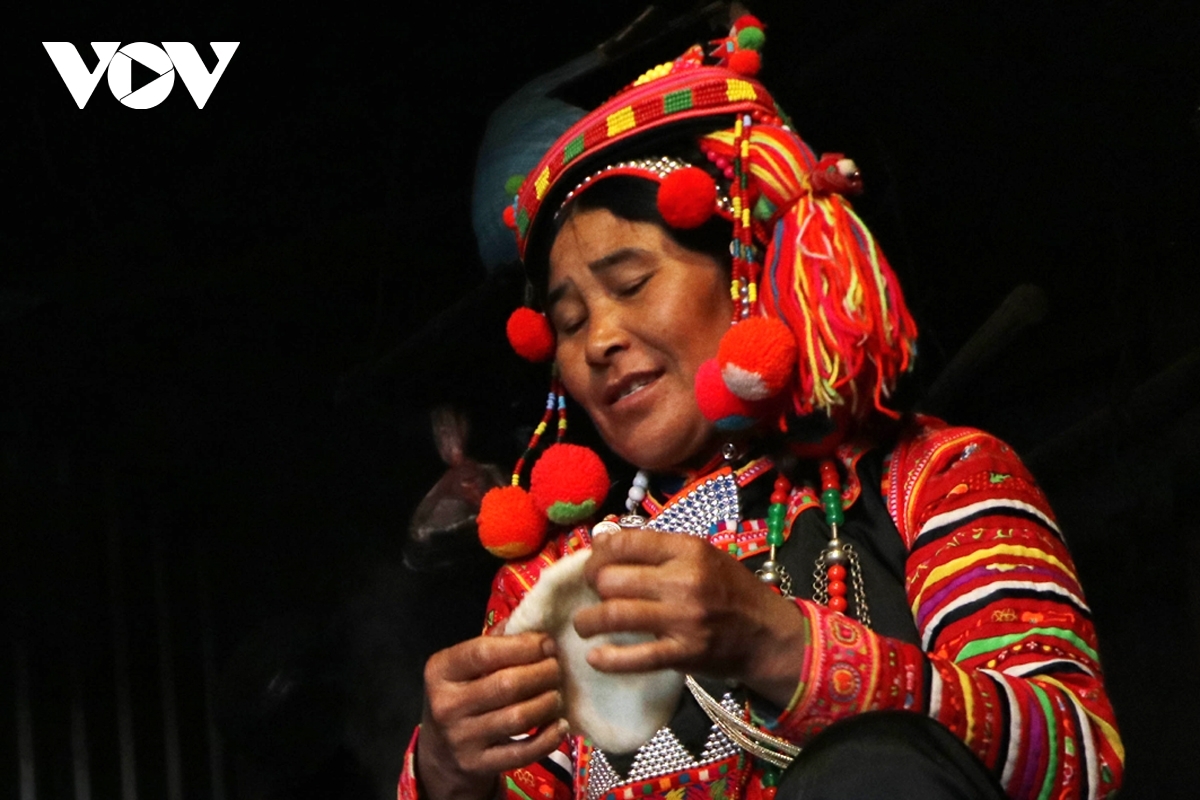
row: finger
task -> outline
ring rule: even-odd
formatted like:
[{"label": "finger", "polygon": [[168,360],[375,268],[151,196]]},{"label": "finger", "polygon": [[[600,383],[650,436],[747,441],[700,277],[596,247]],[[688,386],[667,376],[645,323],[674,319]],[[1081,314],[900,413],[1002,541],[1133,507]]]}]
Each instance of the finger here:
[{"label": "finger", "polygon": [[602,537],[593,542],[592,554],[584,568],[585,576],[589,582],[593,582],[595,573],[608,564],[617,563],[638,563],[650,565],[662,564],[674,558],[675,551],[671,544],[679,544],[680,534],[668,534],[648,529],[627,529]]},{"label": "finger", "polygon": [[558,689],[562,682],[560,665],[556,659],[550,658],[536,663],[505,668],[467,685],[480,702],[467,712],[477,715],[525,701],[545,692]]},{"label": "finger", "polygon": [[474,719],[471,724],[472,735],[487,747],[505,744],[514,736],[521,736],[531,731],[554,723],[563,716],[564,706],[561,692],[556,689],[544,692],[527,700],[495,710]]},{"label": "finger", "polygon": [[561,745],[568,732],[568,722],[564,719],[560,719],[533,735],[488,748],[481,756],[482,770],[494,773],[512,770],[531,764],[547,756]]},{"label": "finger", "polygon": [[681,666],[681,662],[688,655],[677,640],[666,638],[626,645],[603,644],[591,649],[587,655],[587,662],[596,670],[607,673],[640,673]]},{"label": "finger", "polygon": [[592,585],[603,601],[616,598],[637,598],[655,600],[661,599],[665,576],[661,567],[614,563],[604,567],[597,572]]},{"label": "finger", "polygon": [[446,728],[458,728],[462,737],[477,740],[480,746],[489,743],[474,735],[476,727],[472,721],[495,711],[533,698],[545,692],[559,689],[561,685],[561,671],[556,659],[546,659],[535,664],[507,668],[477,680],[465,682],[426,683],[427,714],[433,723]]},{"label": "finger", "polygon": [[431,659],[431,669],[439,679],[460,682],[479,679],[505,668],[539,661],[554,653],[554,640],[544,633],[531,632],[512,636],[483,636],[472,639],[438,653]]},{"label": "finger", "polygon": [[613,599],[582,608],[574,616],[574,625],[577,633],[584,639],[603,633],[642,632],[654,634],[662,633],[667,627],[666,622],[674,614],[668,604],[654,600],[636,599]]}]

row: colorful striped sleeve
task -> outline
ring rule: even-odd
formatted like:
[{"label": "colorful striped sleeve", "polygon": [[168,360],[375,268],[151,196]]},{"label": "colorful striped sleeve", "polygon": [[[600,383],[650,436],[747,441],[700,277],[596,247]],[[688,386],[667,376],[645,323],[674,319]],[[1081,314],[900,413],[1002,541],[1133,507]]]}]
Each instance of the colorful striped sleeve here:
[{"label": "colorful striped sleeve", "polygon": [[953,428],[924,417],[918,431],[906,438],[889,459],[885,492],[892,515],[908,547],[906,592],[922,643],[919,647],[878,636],[854,621],[802,600],[814,639],[796,702],[780,721],[788,736],[801,742],[843,716],[876,709],[908,709],[928,714],[959,736],[995,775],[1011,798],[1105,798],[1121,784],[1124,752],[1104,687],[1091,615],[1060,531],[1043,494],[1009,446],[974,429]]},{"label": "colorful striped sleeve", "polygon": [[[566,554],[590,546],[590,540],[586,528],[577,528],[552,538],[541,552],[527,559],[509,562],[500,568],[493,582],[487,608],[483,631],[486,636],[501,622],[509,617],[520,601],[537,580],[543,570]],[[575,794],[574,753],[580,745],[578,741],[569,738],[559,749],[535,763],[500,775],[498,791],[495,797],[504,800],[570,800]],[[398,800],[420,800],[419,782],[416,773],[416,754],[420,736],[419,726],[406,751],[397,791]]]}]

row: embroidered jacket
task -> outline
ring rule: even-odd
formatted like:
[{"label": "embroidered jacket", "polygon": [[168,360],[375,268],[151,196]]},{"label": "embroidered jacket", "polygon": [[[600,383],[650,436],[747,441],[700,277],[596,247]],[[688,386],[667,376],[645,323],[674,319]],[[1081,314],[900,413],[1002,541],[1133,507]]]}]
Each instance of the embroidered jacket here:
[{"label": "embroidered jacket", "polygon": [[[996,438],[975,429],[949,426],[931,417],[917,417],[884,460],[881,492],[907,552],[904,567],[905,593],[920,645],[881,635],[848,617],[804,599],[795,601],[808,620],[813,639],[803,664],[797,665],[802,687],[771,731],[802,746],[835,721],[867,711],[901,709],[925,714],[944,724],[991,770],[1011,798],[1098,798],[1110,796],[1121,784],[1124,751],[1103,684],[1094,629],[1070,555],[1046,499],[1012,449]],[[604,799],[763,798],[763,765],[740,753],[666,775],[623,783],[598,795]],[[547,759],[501,776],[503,796],[509,800],[586,798],[593,751],[582,737],[573,737]],[[590,545],[586,527],[557,535],[538,556],[505,565],[494,579],[484,631],[508,616],[544,568],[567,553]],[[740,558],[764,548],[765,530],[752,521],[739,530],[720,533],[709,540]],[[418,798],[414,759],[418,734],[413,735],[398,787],[399,800]],[[843,494],[848,506],[860,494],[855,469],[862,447],[845,446],[838,453],[850,476]],[[789,522],[819,500],[807,489],[796,490],[789,506]]]}]

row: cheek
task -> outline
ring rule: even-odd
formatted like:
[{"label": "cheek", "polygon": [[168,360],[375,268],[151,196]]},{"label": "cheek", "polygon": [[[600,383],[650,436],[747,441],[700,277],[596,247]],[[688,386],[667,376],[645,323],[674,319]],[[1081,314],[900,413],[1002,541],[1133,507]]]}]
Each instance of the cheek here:
[{"label": "cheek", "polygon": [[582,352],[571,342],[564,343],[560,340],[555,351],[554,362],[557,368],[559,378],[567,394],[575,401],[586,405],[585,383],[588,373]]},{"label": "cheek", "polygon": [[717,287],[693,303],[687,305],[685,311],[692,323],[687,328],[687,335],[692,358],[696,366],[703,361],[716,356],[720,340],[729,329],[733,307],[731,299],[724,286]]}]

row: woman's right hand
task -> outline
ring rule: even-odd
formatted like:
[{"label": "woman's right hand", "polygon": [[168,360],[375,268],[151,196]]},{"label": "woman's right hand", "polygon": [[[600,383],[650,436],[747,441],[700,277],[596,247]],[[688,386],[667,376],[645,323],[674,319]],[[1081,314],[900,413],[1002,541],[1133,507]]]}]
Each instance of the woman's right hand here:
[{"label": "woman's right hand", "polygon": [[[561,675],[552,638],[543,633],[525,633],[511,636],[490,635],[475,638],[434,654],[425,665],[425,703],[417,752],[417,773],[426,797],[436,800],[447,798],[489,798],[494,792],[499,773],[534,763],[560,746],[568,728],[562,717]],[[514,741],[511,737],[536,729],[534,736]]]}]

